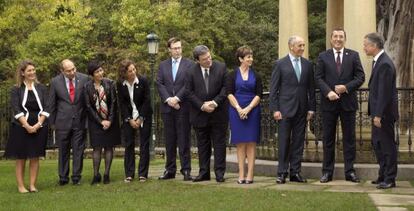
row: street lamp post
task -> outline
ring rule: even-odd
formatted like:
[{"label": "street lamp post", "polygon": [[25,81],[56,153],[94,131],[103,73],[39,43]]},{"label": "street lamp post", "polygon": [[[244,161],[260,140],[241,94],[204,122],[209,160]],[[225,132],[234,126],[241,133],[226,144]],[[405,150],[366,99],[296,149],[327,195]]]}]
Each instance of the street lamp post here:
[{"label": "street lamp post", "polygon": [[155,33],[151,32],[152,33],[148,34],[146,38],[148,46],[148,52],[150,56],[150,60],[149,60],[152,78],[151,79],[151,104],[153,111],[152,118],[152,122],[151,135],[152,141],[150,141],[150,156],[151,158],[155,158],[155,154],[156,126],[156,121],[154,113],[155,113],[155,84],[154,86],[155,78],[154,68],[155,64],[156,56],[158,53],[158,49],[159,39],[157,35]]}]

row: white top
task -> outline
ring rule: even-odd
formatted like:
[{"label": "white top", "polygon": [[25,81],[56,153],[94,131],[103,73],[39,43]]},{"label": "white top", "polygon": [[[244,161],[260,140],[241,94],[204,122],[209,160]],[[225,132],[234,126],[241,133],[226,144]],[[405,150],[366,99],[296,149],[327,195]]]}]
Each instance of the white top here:
[{"label": "white top", "polygon": [[125,85],[127,86],[130,98],[130,102],[132,107],[132,116],[133,120],[136,120],[139,116],[139,112],[133,100],[134,92],[134,86],[137,86],[139,83],[139,81],[137,77],[136,76],[132,84],[132,85],[126,80],[124,80],[123,85]]}]

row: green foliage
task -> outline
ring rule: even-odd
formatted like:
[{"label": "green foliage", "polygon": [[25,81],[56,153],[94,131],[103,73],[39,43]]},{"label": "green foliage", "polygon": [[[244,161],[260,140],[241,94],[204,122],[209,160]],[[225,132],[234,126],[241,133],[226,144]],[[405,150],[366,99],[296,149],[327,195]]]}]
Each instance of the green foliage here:
[{"label": "green foliage", "polygon": [[17,47],[20,58],[30,58],[37,62],[37,71],[40,79],[44,82],[48,82],[48,79],[53,76],[53,70],[58,71],[57,63],[66,58],[70,58],[81,65],[77,66],[79,71],[82,71],[84,68],[83,64],[90,59],[93,52],[87,46],[86,39],[89,33],[92,29],[92,25],[94,22],[94,18],[85,18],[88,16],[90,9],[75,2],[67,5],[59,5],[58,9],[63,7],[69,8],[52,18],[41,23],[38,27],[36,31],[32,32],[27,40]]},{"label": "green foliage", "polygon": [[[166,45],[167,40],[175,35],[183,40],[183,55],[192,58],[192,50],[196,45],[205,44],[211,49],[214,59],[225,61],[229,69],[237,67],[238,63],[234,55],[236,49],[243,45],[249,45],[254,51],[254,63],[253,68],[262,75],[266,91],[273,62],[277,59],[278,37],[278,1],[258,0],[105,0],[23,0],[19,1],[0,1],[0,81],[13,76],[16,65],[23,59],[28,57],[36,62],[40,80],[46,83],[57,72],[59,62],[64,58],[72,58],[76,63],[79,71],[84,71],[86,64],[90,59],[95,58],[105,62],[104,66],[108,75],[113,79],[116,74],[119,61],[125,58],[130,58],[137,62],[141,72],[148,75],[149,69],[146,36],[149,32],[154,32],[160,37],[159,53],[156,63],[169,57]],[[325,12],[326,2],[322,0],[308,1],[309,13],[310,58],[315,59],[320,51],[325,50]]]}]

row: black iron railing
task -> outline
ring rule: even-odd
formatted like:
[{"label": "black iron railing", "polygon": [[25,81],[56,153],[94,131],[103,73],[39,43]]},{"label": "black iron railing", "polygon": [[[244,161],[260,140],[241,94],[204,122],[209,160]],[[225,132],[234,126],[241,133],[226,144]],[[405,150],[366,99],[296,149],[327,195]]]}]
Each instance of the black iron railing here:
[{"label": "black iron railing", "polygon": [[[407,162],[414,163],[414,156],[412,156],[412,142],[414,103],[414,88],[399,88],[398,91],[400,118],[396,125],[396,140],[399,144],[400,158],[403,154],[403,158],[399,162]],[[361,88],[357,92],[359,107],[356,118],[356,123],[357,159],[360,162],[370,162],[371,158],[368,154],[372,154],[370,134],[371,128],[371,121],[367,113],[367,107],[369,90],[365,88]],[[264,92],[261,104],[262,111],[261,128],[261,141],[257,148],[258,157],[266,159],[277,159],[277,153],[278,131],[277,122],[273,120],[271,112],[269,110],[269,97],[268,92]],[[320,98],[318,90],[316,94],[317,102],[317,110],[314,118],[308,125],[306,134],[304,159],[311,161],[321,161],[322,157],[322,135],[321,118],[319,106]],[[8,90],[0,90],[0,150],[4,150],[8,137],[11,114]],[[154,114],[156,129],[156,139],[154,143],[155,147],[164,147],[163,125],[158,105],[154,108],[155,116]],[[340,130],[340,123],[338,122],[337,142],[336,143],[338,152],[342,148],[341,144],[342,136]],[[50,132],[47,148],[57,148],[56,144],[53,140],[53,134]],[[192,146],[196,146],[196,140],[193,132],[192,135]],[[340,159],[341,155],[336,156]]]}]

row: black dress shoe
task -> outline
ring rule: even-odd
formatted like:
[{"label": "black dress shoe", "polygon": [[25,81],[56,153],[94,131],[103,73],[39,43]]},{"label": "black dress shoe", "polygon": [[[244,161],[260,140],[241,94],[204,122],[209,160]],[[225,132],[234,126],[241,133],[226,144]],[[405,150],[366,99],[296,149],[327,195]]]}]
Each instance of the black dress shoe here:
[{"label": "black dress shoe", "polygon": [[220,183],[225,182],[225,178],[223,177],[216,177],[216,182]]},{"label": "black dress shoe", "polygon": [[246,179],[245,184],[253,184],[255,182],[252,180],[247,180]]},{"label": "black dress shoe", "polygon": [[285,184],[286,182],[286,175],[282,174],[280,174],[276,179],[276,183],[279,184]]},{"label": "black dress shoe", "polygon": [[395,182],[388,183],[386,182],[381,182],[381,184],[380,182],[376,188],[379,189],[387,189],[391,188],[396,187],[396,186]]},{"label": "black dress shoe", "polygon": [[157,179],[162,180],[174,179],[175,177],[175,173],[171,173],[167,171],[166,171]]},{"label": "black dress shoe", "polygon": [[[92,179],[91,185],[93,185],[101,182],[101,176],[99,173],[95,176],[94,175],[93,181]],[[76,181],[75,179],[74,183]]]},{"label": "black dress shoe", "polygon": [[290,180],[288,181],[293,182],[305,183],[308,181],[302,177],[299,173],[295,174],[290,176]]},{"label": "black dress shoe", "polygon": [[75,185],[81,185],[81,184],[80,180],[72,180],[72,184]]},{"label": "black dress shoe", "polygon": [[320,182],[323,183],[328,183],[326,182],[332,181],[332,175],[328,173],[324,173],[320,179]]},{"label": "black dress shoe", "polygon": [[67,181],[59,180],[58,184],[61,186],[67,185],[69,182]]},{"label": "black dress shoe", "polygon": [[359,183],[360,181],[358,177],[356,176],[355,172],[353,172],[351,173],[345,177],[346,181],[350,181],[355,183]]},{"label": "black dress shoe", "polygon": [[237,182],[237,184],[245,184],[246,182],[246,180],[242,180],[238,179]]},{"label": "black dress shoe", "polygon": [[103,180],[103,184],[109,184],[110,183],[110,179],[109,175],[104,175]]},{"label": "black dress shoe", "polygon": [[190,171],[184,171],[183,174],[183,180],[185,181],[189,181],[193,180],[193,178],[190,173]]},{"label": "black dress shoe", "polygon": [[208,176],[199,175],[193,179],[193,182],[197,182],[206,181],[210,180],[210,177]]}]

